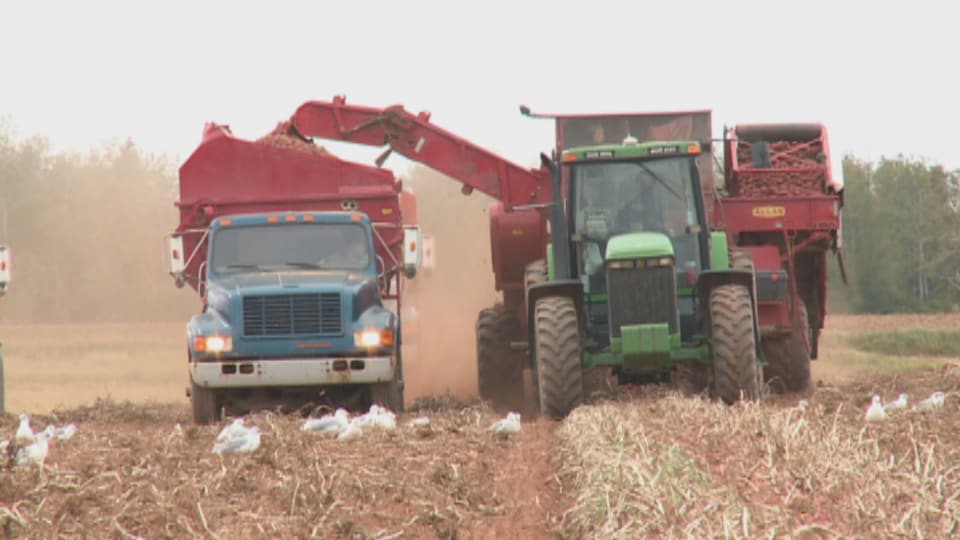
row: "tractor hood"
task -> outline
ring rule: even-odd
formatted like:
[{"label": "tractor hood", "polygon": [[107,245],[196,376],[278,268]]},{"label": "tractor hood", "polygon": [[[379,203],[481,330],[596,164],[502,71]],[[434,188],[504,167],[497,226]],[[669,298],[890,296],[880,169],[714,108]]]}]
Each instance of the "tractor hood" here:
[{"label": "tractor hood", "polygon": [[608,241],[606,248],[605,260],[627,260],[656,257],[673,256],[674,252],[673,245],[669,237],[663,233],[651,232],[636,232],[611,237]]}]

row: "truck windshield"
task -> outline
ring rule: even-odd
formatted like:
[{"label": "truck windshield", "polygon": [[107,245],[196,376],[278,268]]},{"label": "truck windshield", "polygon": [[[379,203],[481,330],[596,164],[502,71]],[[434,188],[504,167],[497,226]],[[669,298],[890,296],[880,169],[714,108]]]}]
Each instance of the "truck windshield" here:
[{"label": "truck windshield", "polygon": [[213,273],[223,273],[273,270],[284,267],[350,270],[365,269],[371,264],[366,229],[358,224],[317,223],[313,224],[291,224],[239,226],[219,229],[211,240],[212,250],[211,264]]}]

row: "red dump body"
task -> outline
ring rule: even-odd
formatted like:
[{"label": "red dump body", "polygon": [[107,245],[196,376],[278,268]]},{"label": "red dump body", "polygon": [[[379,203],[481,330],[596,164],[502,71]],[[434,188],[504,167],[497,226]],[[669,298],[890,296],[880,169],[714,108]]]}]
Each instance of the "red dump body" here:
[{"label": "red dump body", "polygon": [[340,160],[321,148],[289,134],[283,124],[272,134],[255,142],[235,138],[226,126],[207,124],[200,145],[179,169],[179,199],[176,203],[180,213],[180,223],[176,231],[183,234],[183,248],[186,258],[186,282],[198,289],[201,266],[206,260],[206,228],[215,217],[234,214],[309,211],[335,211],[354,210],[368,214],[373,223],[377,255],[383,260],[388,276],[399,271],[397,260],[402,263],[403,235],[400,197],[401,185],[389,171]]},{"label": "red dump body", "polygon": [[[748,248],[753,254],[757,272],[785,269],[789,277],[789,299],[800,299],[806,304],[811,328],[816,332],[822,328],[826,312],[826,294],[827,280],[826,251],[839,248],[843,184],[841,178],[835,178],[831,165],[827,132],[823,124],[776,124],[742,125],[729,128],[725,136],[725,194],[717,199],[714,214],[716,227],[726,229],[731,246]],[[759,302],[760,327],[770,332],[785,332],[792,328],[799,302]]]}]

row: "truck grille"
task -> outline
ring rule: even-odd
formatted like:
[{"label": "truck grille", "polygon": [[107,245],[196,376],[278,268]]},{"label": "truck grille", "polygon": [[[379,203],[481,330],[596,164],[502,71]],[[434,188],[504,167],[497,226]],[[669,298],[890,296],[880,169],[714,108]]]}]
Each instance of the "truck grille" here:
[{"label": "truck grille", "polygon": [[342,334],[341,309],[340,293],[323,293],[317,294],[247,296],[243,298],[243,319],[244,335],[249,337],[266,336],[285,336],[315,334]]},{"label": "truck grille", "polygon": [[607,280],[610,316],[609,321],[612,337],[620,337],[622,326],[635,324],[668,323],[671,333],[677,332],[679,323],[677,309],[676,275],[673,266],[664,266],[630,269],[608,269]]}]

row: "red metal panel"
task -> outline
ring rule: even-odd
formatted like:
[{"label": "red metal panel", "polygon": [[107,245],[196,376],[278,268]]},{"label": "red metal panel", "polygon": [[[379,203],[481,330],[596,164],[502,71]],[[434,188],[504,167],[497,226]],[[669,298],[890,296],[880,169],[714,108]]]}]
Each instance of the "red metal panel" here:
[{"label": "red metal panel", "polygon": [[530,262],[545,257],[548,238],[546,227],[546,220],[541,213],[533,210],[506,212],[502,203],[494,203],[490,208],[491,261],[495,277],[496,289],[502,291],[513,289],[523,290],[525,266]]},{"label": "red metal panel", "polygon": [[717,223],[733,236],[743,232],[788,231],[833,231],[840,228],[839,203],[836,196],[800,196],[792,198],[765,198],[731,197],[718,200],[715,215]]}]

